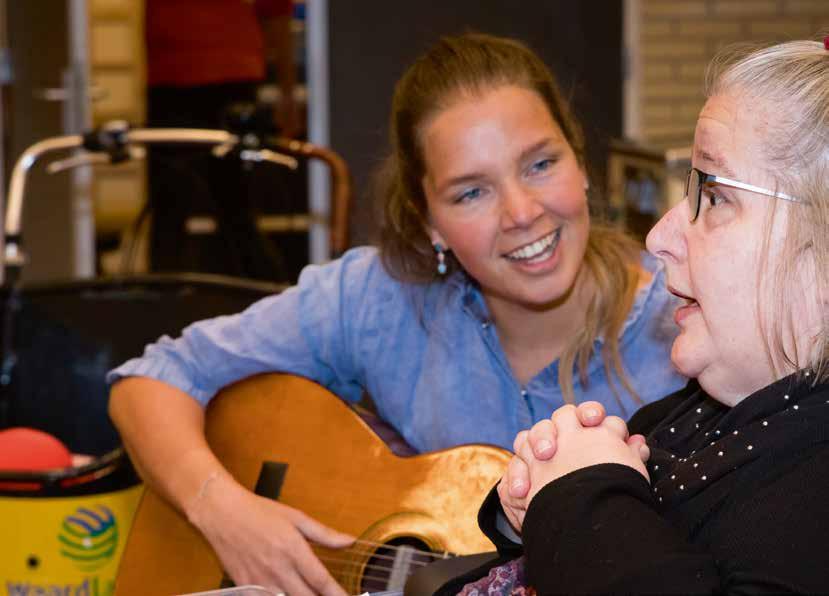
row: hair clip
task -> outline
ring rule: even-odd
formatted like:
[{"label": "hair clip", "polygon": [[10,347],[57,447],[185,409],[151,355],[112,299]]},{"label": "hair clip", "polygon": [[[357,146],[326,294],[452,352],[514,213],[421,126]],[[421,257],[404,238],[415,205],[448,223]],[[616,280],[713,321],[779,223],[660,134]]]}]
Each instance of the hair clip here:
[{"label": "hair clip", "polygon": [[823,39],[824,47],[827,50],[829,50],[829,35],[828,35]]}]

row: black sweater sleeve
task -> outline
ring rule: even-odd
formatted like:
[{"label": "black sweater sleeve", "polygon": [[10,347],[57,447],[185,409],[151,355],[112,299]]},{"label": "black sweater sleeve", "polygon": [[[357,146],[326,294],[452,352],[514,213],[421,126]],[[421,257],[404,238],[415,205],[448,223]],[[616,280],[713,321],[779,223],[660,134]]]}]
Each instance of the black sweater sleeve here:
[{"label": "black sweater sleeve", "polygon": [[719,511],[699,518],[701,533],[692,544],[657,511],[648,483],[635,470],[618,464],[604,464],[578,470],[544,487],[532,501],[524,521],[523,536],[529,582],[542,594],[567,593],[828,593],[829,573],[824,556],[829,548],[829,508],[825,503],[829,488],[829,431],[822,430],[821,443],[770,456],[731,487],[728,500]]},{"label": "black sweater sleeve", "polygon": [[529,582],[542,594],[567,593],[709,593],[719,591],[720,581],[712,556],[686,542],[656,510],[649,485],[639,473],[625,465],[601,464],[573,472],[544,487],[531,502],[523,526],[523,534]]}]

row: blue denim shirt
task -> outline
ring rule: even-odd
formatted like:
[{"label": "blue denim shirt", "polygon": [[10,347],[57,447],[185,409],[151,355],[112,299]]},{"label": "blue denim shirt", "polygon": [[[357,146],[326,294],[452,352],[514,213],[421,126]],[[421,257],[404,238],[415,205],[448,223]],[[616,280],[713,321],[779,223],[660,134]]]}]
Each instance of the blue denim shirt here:
[{"label": "blue denim shirt", "polygon": [[[375,249],[365,247],[350,250],[337,262],[304,268],[297,286],[257,302],[242,313],[198,322],[186,328],[178,339],[163,337],[147,347],[142,358],[132,359],[109,373],[108,382],[135,375],[156,378],[179,388],[205,405],[222,386],[261,372],[284,371],[312,379],[351,403],[359,400],[365,390],[373,397],[379,412],[417,451],[430,451],[468,443],[489,443],[509,449],[516,434],[565,404],[558,383],[558,361],[554,361],[523,387],[515,379],[478,287],[460,271],[444,281],[423,285],[403,284],[388,276]],[[677,332],[672,316],[677,301],[665,289],[664,275],[657,260],[643,252],[643,265],[654,274],[650,284],[639,291],[622,333],[620,349],[632,385],[645,404],[683,387],[686,380],[676,373],[669,360],[670,346]],[[577,401],[591,399],[603,402],[609,413],[628,418],[641,404],[633,400],[615,379],[616,396],[606,377],[598,341],[585,388],[574,375]]]}]

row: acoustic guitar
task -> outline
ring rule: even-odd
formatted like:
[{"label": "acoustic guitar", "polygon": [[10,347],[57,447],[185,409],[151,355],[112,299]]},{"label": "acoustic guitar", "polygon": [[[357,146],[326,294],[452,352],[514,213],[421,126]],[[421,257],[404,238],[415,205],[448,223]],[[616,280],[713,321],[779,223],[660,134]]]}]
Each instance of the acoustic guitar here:
[{"label": "acoustic guitar", "polygon": [[[307,380],[287,375],[268,374],[250,378],[227,388],[210,402],[206,415],[206,437],[215,454],[239,482],[250,489],[301,510],[328,526],[358,537],[354,545],[341,551],[314,546],[315,552],[348,594],[401,588],[410,572],[438,558],[494,550],[477,526],[476,512],[487,492],[502,475],[510,455],[500,448],[483,445],[464,446],[405,458],[394,455],[387,446],[352,409],[327,390]],[[115,589],[116,596],[131,596],[139,594],[168,595],[208,590],[230,585],[214,552],[194,527],[148,488],[138,508],[121,563]]]}]

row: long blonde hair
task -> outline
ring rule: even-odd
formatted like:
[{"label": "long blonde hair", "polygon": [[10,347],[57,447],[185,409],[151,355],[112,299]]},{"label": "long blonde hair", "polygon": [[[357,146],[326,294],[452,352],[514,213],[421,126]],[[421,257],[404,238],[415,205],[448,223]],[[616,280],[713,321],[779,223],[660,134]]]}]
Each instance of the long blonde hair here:
[{"label": "long blonde hair", "polygon": [[[420,140],[421,127],[431,116],[447,107],[460,96],[478,96],[496,87],[513,85],[535,91],[543,101],[573,150],[581,167],[585,169],[585,150],[582,132],[549,69],[528,47],[514,40],[474,33],[441,39],[409,67],[397,84],[393,97],[390,124],[391,153],[376,177],[374,191],[383,211],[380,246],[384,266],[394,278],[411,283],[432,283],[441,279],[436,272],[434,251],[426,229],[428,210],[421,181],[426,170]],[[574,403],[574,371],[577,367],[582,386],[588,383],[588,364],[598,337],[604,337],[602,354],[608,379],[613,387],[612,370],[626,391],[639,400],[627,378],[620,355],[618,337],[635,297],[638,275],[639,246],[617,229],[592,224],[584,257],[588,272],[595,280],[596,292],[587,307],[586,325],[565,350],[559,362],[559,383],[566,401]],[[450,251],[445,258],[449,273],[462,268]]]}]

